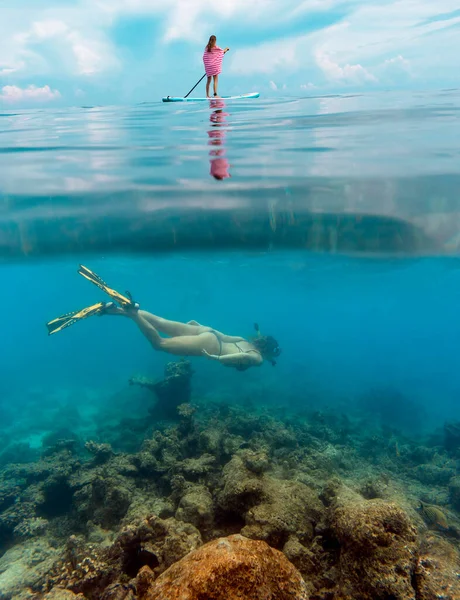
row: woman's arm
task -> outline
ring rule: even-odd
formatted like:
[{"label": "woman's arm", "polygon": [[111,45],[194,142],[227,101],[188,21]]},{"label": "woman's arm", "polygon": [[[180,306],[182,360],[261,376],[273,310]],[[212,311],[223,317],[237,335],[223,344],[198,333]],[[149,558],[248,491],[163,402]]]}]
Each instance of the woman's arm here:
[{"label": "woman's arm", "polygon": [[263,361],[262,357],[257,352],[249,353],[237,353],[219,356],[210,354],[203,349],[203,353],[209,358],[217,361],[221,363],[225,366],[260,366]]}]

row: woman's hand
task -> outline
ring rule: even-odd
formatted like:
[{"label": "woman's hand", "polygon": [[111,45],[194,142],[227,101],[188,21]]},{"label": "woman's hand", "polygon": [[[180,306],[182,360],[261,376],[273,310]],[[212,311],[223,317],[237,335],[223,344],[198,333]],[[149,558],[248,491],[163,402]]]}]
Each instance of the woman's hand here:
[{"label": "woman's hand", "polygon": [[231,48],[227,47],[224,49],[224,53],[228,52],[230,49]]},{"label": "woman's hand", "polygon": [[220,357],[217,355],[208,353],[206,350],[203,350],[202,353],[204,355],[210,359],[210,360],[214,360],[219,361]]}]

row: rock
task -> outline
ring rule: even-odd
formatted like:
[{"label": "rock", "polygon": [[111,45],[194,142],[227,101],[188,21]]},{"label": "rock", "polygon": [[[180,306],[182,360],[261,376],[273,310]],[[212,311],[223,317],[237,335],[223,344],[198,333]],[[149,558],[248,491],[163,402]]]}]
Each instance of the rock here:
[{"label": "rock", "polygon": [[0,598],[19,598],[21,593],[29,587],[35,587],[41,579],[48,571],[51,567],[59,554],[59,550],[50,546],[46,539],[42,538],[29,540],[22,544],[18,544],[9,549],[0,559]]},{"label": "rock", "polygon": [[435,485],[442,486],[447,485],[449,481],[455,474],[455,470],[430,464],[417,465],[413,471],[414,476],[422,483],[429,485]]},{"label": "rock", "polygon": [[245,521],[245,526],[240,532],[248,538],[263,540],[272,546],[281,549],[291,535],[296,534],[302,543],[312,540],[314,526],[321,518],[323,507],[316,495],[310,488],[299,482],[276,479],[265,474],[257,475],[248,469],[240,456],[236,456],[224,467],[223,474],[224,487],[218,497],[218,501],[221,508],[228,513],[238,514]]},{"label": "rock", "polygon": [[460,511],[460,477],[456,476],[451,479],[449,483],[449,500],[455,510]]},{"label": "rock", "polygon": [[135,587],[130,584],[115,583],[108,586],[104,591],[101,596],[100,600],[135,600]]},{"label": "rock", "polygon": [[179,506],[176,512],[176,519],[185,522],[190,523],[199,529],[207,531],[212,527],[213,521],[213,502],[211,494],[205,486],[199,485],[193,485],[187,488],[179,503]]},{"label": "rock", "polygon": [[85,600],[85,597],[81,594],[75,594],[71,591],[56,587],[49,592],[43,596],[43,600]]},{"label": "rock", "polygon": [[297,537],[293,535],[287,541],[283,548],[283,553],[293,565],[297,568],[304,578],[307,577],[311,577],[317,575],[321,567],[314,553],[300,543]]},{"label": "rock", "polygon": [[135,600],[135,588],[131,584],[131,580],[137,576],[142,567],[148,566],[154,576],[158,576],[170,566],[201,545],[202,541],[199,531],[190,524],[176,521],[173,517],[164,521],[154,515],[135,524],[125,527],[111,544],[101,544],[87,543],[83,537],[72,536],[68,539],[65,552],[47,571],[46,577],[41,582],[43,589],[50,590],[57,586],[79,593],[92,600]]},{"label": "rock", "polygon": [[[166,365],[164,373],[164,379],[156,382],[144,377],[134,377],[129,380],[131,385],[138,385],[146,388],[154,392],[157,398],[157,402],[150,412],[157,418],[177,419],[178,415],[177,410],[180,405],[189,404],[191,396],[191,380],[194,372],[191,365],[190,361],[184,359],[177,362],[171,362]],[[180,416],[184,417],[182,407]]]},{"label": "rock", "polygon": [[224,485],[223,489],[219,495],[219,503],[225,511],[234,512],[240,514],[245,513],[248,509],[257,504],[262,500],[264,493],[264,488],[262,480],[249,470],[244,464],[240,457],[236,456],[225,465],[222,473],[223,477]]},{"label": "rock", "polygon": [[92,440],[90,440],[85,443],[85,447],[88,452],[94,456],[93,464],[103,464],[110,460],[114,454],[113,450],[110,444],[106,443],[98,443]]},{"label": "rock", "polygon": [[308,600],[309,596],[306,585],[297,569],[290,563],[282,553],[269,547],[265,542],[249,540],[240,535],[233,535],[226,538],[221,538],[208,543],[173,565],[154,581],[150,570],[144,566],[138,577],[138,600],[200,600],[204,599],[221,600],[268,600]]},{"label": "rock", "polygon": [[84,486],[74,494],[74,502],[80,515],[87,520],[90,519],[95,523],[104,527],[108,528],[116,526],[125,515],[129,508],[133,494],[132,485],[126,478],[119,476],[113,476],[103,477],[102,475],[94,478],[91,484]]},{"label": "rock", "polygon": [[[145,564],[155,571],[156,575],[164,571],[170,566],[181,559],[190,552],[202,545],[202,539],[200,533],[193,525],[175,520],[174,518],[163,519],[153,516],[143,521],[138,527],[128,527],[121,532],[116,541],[113,548],[114,554],[123,556],[123,563],[132,565],[128,568],[124,568],[124,572],[131,577],[136,577],[138,569]],[[148,556],[149,560],[140,564],[139,555]]]},{"label": "rock", "polygon": [[415,595],[412,580],[416,565],[417,549],[417,532],[406,514],[397,504],[379,499],[365,500],[344,486],[339,491],[332,509],[332,528],[341,546],[339,565],[339,587],[344,595],[355,600],[373,600],[387,598],[394,598],[400,600],[415,600]]},{"label": "rock", "polygon": [[188,458],[176,463],[175,468],[176,471],[184,474],[186,478],[193,481],[197,480],[212,471],[215,463],[215,457],[208,454],[204,454],[197,458]]},{"label": "rock", "polygon": [[460,580],[458,576],[460,569],[460,560],[458,554],[451,544],[435,535],[426,537],[422,546],[413,580],[416,591],[416,596],[417,600],[432,600],[436,598],[440,599],[451,600],[460,598]]},{"label": "rock", "polygon": [[260,474],[269,470],[270,466],[270,462],[268,454],[264,451],[257,451],[248,450],[241,452],[241,456],[247,469],[256,474]]},{"label": "rock", "polygon": [[446,450],[450,453],[455,456],[458,454],[460,447],[460,422],[446,422],[444,426],[444,445]]},{"label": "rock", "polygon": [[259,504],[249,509],[245,515],[246,526],[240,531],[243,535],[252,539],[264,540],[272,546],[281,549],[291,535],[295,534],[303,544],[313,540],[314,526],[320,519],[324,508],[316,495],[310,488],[300,482],[275,479],[267,476],[262,477],[264,493],[264,498]]}]

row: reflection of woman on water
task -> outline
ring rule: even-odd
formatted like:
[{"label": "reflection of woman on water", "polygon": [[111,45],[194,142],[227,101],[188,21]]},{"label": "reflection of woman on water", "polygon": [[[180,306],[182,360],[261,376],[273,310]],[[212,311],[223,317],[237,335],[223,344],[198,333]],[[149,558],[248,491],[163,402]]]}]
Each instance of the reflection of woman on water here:
[{"label": "reflection of woman on water", "polygon": [[210,98],[209,94],[211,81],[213,78],[213,85],[214,97],[218,97],[218,77],[221,72],[223,57],[225,53],[229,51],[229,48],[221,49],[216,42],[216,36],[212,35],[210,38],[203,55],[203,60],[207,77],[206,90],[206,97]]},{"label": "reflection of woman on water", "polygon": [[48,333],[53,334],[81,320],[94,315],[120,315],[133,321],[155,350],[179,356],[204,356],[225,366],[243,370],[260,365],[266,360],[274,366],[281,351],[276,340],[271,336],[261,335],[258,325],[254,324],[257,334],[251,341],[239,336],[226,335],[211,327],[201,325],[195,321],[185,323],[167,320],[139,308],[139,304],[133,301],[128,292],[126,296],[109,287],[98,275],[81,264],[78,273],[110,296],[112,301],[107,303],[100,302],[80,310],[65,314],[47,323]]},{"label": "reflection of woman on water", "polygon": [[225,156],[224,142],[225,140],[225,128],[226,124],[225,117],[229,115],[221,109],[225,108],[225,103],[221,100],[211,100],[210,104],[211,108],[217,108],[217,110],[211,111],[210,120],[212,124],[212,128],[208,131],[209,143],[213,148],[210,152],[210,175],[219,181],[232,176],[229,173],[229,163]]}]

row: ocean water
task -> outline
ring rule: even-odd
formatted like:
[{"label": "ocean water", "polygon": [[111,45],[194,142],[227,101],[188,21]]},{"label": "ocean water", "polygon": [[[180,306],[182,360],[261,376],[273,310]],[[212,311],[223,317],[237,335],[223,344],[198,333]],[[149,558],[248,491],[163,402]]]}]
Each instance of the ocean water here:
[{"label": "ocean water", "polygon": [[[51,318],[109,298],[76,273],[83,262],[121,293],[128,289],[144,309],[179,322],[193,319],[231,335],[253,336],[254,323],[278,340],[282,351],[277,363],[239,373],[202,358],[193,358],[192,398],[198,402],[216,401],[295,415],[330,410],[356,416],[363,410],[409,437],[442,430],[445,421],[460,421],[460,264],[458,253],[460,238],[460,91],[446,90],[435,93],[391,93],[174,105],[147,103],[140,105],[37,110],[4,110],[0,117],[0,251],[2,335],[0,370],[0,458],[3,464],[38,459],[47,436],[105,440],[102,430],[130,416],[156,420],[146,396],[128,384],[134,374],[160,379],[170,356],[153,351],[132,322],[114,317],[92,317],[48,338],[45,323]],[[380,391],[398,397],[383,414],[377,403],[366,406],[362,399]]]}]

